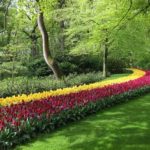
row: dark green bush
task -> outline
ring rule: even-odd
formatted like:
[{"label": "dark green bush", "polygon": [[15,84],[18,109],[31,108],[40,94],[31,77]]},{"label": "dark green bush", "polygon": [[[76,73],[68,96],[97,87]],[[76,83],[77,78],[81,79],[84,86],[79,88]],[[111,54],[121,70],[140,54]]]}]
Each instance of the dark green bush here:
[{"label": "dark green bush", "polygon": [[45,62],[43,58],[35,58],[37,59],[32,60],[34,59],[30,60],[30,62],[26,62],[24,65],[26,66],[28,70],[28,74],[26,75],[31,76],[37,76],[38,77],[43,76],[47,76],[51,74],[52,74],[52,72],[49,68],[47,64]]},{"label": "dark green bush", "polygon": [[148,70],[150,70],[150,54],[145,55],[144,57],[140,58],[136,61],[135,66]]},{"label": "dark green bush", "polygon": [[16,61],[14,62],[5,62],[1,64],[0,65],[0,80],[5,79],[3,78],[8,78],[13,76],[17,76],[15,77],[25,75],[27,74],[27,67],[23,65],[22,64],[22,63]]},{"label": "dark green bush", "polygon": [[[60,55],[62,56],[57,56],[57,58],[56,58],[59,64],[60,68],[64,75],[67,75],[76,73],[78,74],[91,72],[98,71],[102,71],[103,67],[102,64],[103,64],[102,59],[102,57],[96,56],[84,55],[80,56]],[[28,70],[28,76],[36,76],[38,77],[43,76],[47,76],[51,74],[53,74],[45,62],[43,58],[36,58],[35,60],[31,60],[31,61],[25,64],[27,66]],[[121,59],[122,58],[114,58],[112,57],[108,59],[108,71],[112,73],[122,73],[126,67],[127,62],[126,61]]]},{"label": "dark green bush", "polygon": [[75,72],[79,74],[80,73],[85,73],[97,71],[100,71],[100,66],[99,57],[97,56],[93,56],[87,55],[75,56],[65,55],[63,56],[58,56],[57,59],[59,63],[60,61],[60,65],[61,69],[65,75],[67,75],[71,73],[75,73]]},{"label": "dark green bush", "polygon": [[77,72],[78,68],[77,65],[67,61],[65,62],[66,61],[62,62],[59,64],[62,72],[64,73],[62,74],[68,75],[68,74]]},{"label": "dark green bush", "polygon": [[127,67],[126,62],[127,61],[117,58],[119,59],[113,58],[109,58],[108,61],[108,71],[112,73],[123,73],[124,72],[124,68],[126,68]]}]

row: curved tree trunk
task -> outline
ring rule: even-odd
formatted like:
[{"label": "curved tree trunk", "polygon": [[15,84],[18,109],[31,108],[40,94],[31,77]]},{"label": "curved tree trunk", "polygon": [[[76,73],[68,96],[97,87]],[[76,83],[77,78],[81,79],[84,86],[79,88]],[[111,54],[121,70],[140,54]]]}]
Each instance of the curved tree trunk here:
[{"label": "curved tree trunk", "polygon": [[40,12],[38,18],[38,26],[42,36],[43,48],[43,52],[44,58],[46,62],[53,72],[56,78],[56,79],[60,79],[62,76],[62,74],[56,61],[52,56],[51,51],[50,53],[49,43],[49,39],[48,35],[44,22],[44,17],[42,12]]}]

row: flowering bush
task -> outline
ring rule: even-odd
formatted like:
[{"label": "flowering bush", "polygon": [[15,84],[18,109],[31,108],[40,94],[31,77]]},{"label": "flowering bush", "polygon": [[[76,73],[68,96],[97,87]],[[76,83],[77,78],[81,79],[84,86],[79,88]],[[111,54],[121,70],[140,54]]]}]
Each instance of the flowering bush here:
[{"label": "flowering bush", "polygon": [[[57,91],[52,91],[46,95],[39,97],[42,98],[37,100],[35,99],[30,99],[24,102],[18,101],[15,105],[11,100],[12,104],[0,107],[0,146],[10,146],[29,139],[35,135],[35,133],[41,132],[47,130],[51,130],[70,121],[77,120],[91,113],[101,109],[107,107],[125,100],[131,97],[137,96],[145,92],[150,91],[150,74],[140,70],[135,69],[134,73],[128,77],[123,77],[122,80],[104,81],[103,84],[97,83],[83,86],[70,88],[62,90],[57,90],[62,93],[57,94],[56,95]],[[14,101],[15,97],[12,98]]]}]

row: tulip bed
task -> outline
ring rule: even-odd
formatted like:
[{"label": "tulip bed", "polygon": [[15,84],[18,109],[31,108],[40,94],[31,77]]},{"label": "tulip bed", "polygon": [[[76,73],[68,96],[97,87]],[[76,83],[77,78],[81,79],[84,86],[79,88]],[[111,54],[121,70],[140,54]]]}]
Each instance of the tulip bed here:
[{"label": "tulip bed", "polygon": [[136,69],[132,69],[134,73],[128,76],[117,79],[105,81],[88,85],[83,85],[83,86],[61,89],[54,91],[45,92],[32,94],[28,95],[24,95],[5,98],[1,98],[0,101],[0,149],[5,149],[12,146],[20,143],[30,139],[40,132],[52,130],[65,124],[69,122],[81,119],[90,114],[107,107],[110,107],[115,104],[126,101],[131,98],[135,97],[150,91],[150,72]]}]

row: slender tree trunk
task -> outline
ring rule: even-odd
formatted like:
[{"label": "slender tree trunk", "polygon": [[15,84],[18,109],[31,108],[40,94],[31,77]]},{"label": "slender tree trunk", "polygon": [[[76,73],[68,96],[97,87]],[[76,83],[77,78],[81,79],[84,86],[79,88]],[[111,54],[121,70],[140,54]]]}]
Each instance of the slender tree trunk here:
[{"label": "slender tree trunk", "polygon": [[49,43],[49,39],[47,31],[45,26],[43,13],[41,12],[40,11],[38,18],[38,26],[42,36],[43,48],[43,52],[44,58],[46,62],[53,72],[56,78],[56,79],[60,79],[62,76],[62,74],[56,61],[52,56],[51,51],[50,53]]},{"label": "slender tree trunk", "polygon": [[108,38],[106,38],[103,49],[103,77],[107,77],[108,73],[107,63],[108,51],[108,47],[107,42],[108,44]]}]

